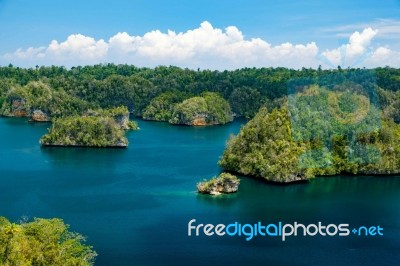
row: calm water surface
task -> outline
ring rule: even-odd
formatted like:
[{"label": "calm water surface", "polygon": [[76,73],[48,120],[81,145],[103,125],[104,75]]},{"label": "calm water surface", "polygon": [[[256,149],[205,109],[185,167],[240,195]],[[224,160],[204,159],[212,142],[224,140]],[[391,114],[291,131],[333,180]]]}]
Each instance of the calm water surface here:
[{"label": "calm water surface", "polygon": [[[40,148],[38,141],[50,124],[30,124],[24,119],[1,118],[0,123],[0,214],[14,220],[26,217],[61,218],[71,225],[71,229],[87,236],[89,242],[99,254],[95,265],[311,265],[398,265],[400,260],[400,177],[328,177],[315,179],[308,183],[285,186],[268,184],[243,177],[238,194],[219,197],[198,195],[195,190],[196,183],[217,174],[220,170],[216,164],[230,134],[236,134],[244,121],[237,121],[229,125],[203,128],[176,127],[163,123],[139,121],[140,131],[127,133],[130,144],[129,149]],[[258,237],[248,242],[243,238],[222,237],[187,237],[187,222],[194,218],[200,223],[229,223],[237,221],[244,223],[267,222],[346,223],[354,225],[381,225],[384,229],[384,237],[335,237],[331,238],[305,237],[290,238],[285,242],[273,237]]]}]

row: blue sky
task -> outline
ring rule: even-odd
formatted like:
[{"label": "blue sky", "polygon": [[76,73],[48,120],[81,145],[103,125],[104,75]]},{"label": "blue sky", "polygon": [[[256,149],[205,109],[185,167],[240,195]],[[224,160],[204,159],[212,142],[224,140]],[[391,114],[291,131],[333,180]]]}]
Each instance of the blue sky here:
[{"label": "blue sky", "polygon": [[[88,0],[51,1],[47,0],[0,0],[0,57],[0,64],[12,63],[23,66],[30,66],[37,64],[63,64],[68,66],[78,64],[88,64],[104,62],[129,63],[141,65],[173,64],[191,67],[199,66],[209,68],[232,68],[246,66],[276,66],[281,64],[287,66],[300,67],[296,62],[304,56],[306,66],[315,66],[317,60],[312,61],[309,57],[317,55],[327,58],[335,64],[335,57],[341,45],[349,45],[350,41],[349,37],[357,31],[361,33],[369,27],[373,32],[366,32],[359,42],[364,49],[347,47],[349,56],[358,49],[354,56],[376,58],[368,61],[367,66],[377,64],[388,64],[396,66],[400,61],[385,61],[382,55],[393,57],[400,49],[400,0],[370,1],[315,1],[270,1],[248,0],[227,1],[131,0],[98,1]],[[146,40],[128,37],[142,37],[147,33],[157,30],[166,35],[169,29],[178,34],[201,28],[200,24],[206,21],[214,28],[223,32],[212,45],[205,47],[190,43],[190,48],[182,47],[187,41],[196,42],[190,35],[180,40],[162,40],[166,36],[158,35]],[[118,33],[127,32],[124,41],[129,41],[134,48],[130,49],[110,45],[110,39]],[[227,41],[224,40],[227,26],[234,26],[242,35],[242,40],[229,37]],[[82,54],[88,46],[100,51],[83,60]],[[245,60],[236,56],[242,52],[250,57],[263,57],[262,62],[253,59]],[[219,48],[223,51],[229,49],[233,52],[222,56],[211,53]],[[252,38],[258,38],[268,44],[250,43]],[[57,40],[57,46],[47,50],[52,40]],[[67,43],[67,38],[79,34],[79,38],[73,38]],[[290,43],[293,47],[280,47],[284,43]],[[169,48],[161,54],[157,51],[164,49],[166,44]],[[210,29],[203,26],[204,31],[211,33]],[[281,61],[277,59],[278,54],[284,57]],[[105,45],[96,42],[104,39]],[[26,53],[30,47],[36,49]],[[376,53],[380,55],[380,62],[376,57]],[[297,49],[296,44],[305,46]],[[310,53],[305,54],[304,49]],[[20,53],[14,53],[19,49]]]}]

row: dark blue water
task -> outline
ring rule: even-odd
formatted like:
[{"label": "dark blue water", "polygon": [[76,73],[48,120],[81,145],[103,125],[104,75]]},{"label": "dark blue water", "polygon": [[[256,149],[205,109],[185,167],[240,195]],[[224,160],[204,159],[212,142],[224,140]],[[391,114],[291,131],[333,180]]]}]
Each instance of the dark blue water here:
[{"label": "dark blue water", "polygon": [[[38,140],[50,124],[31,124],[22,119],[1,118],[0,123],[0,214],[15,221],[24,216],[30,217],[61,218],[71,225],[71,229],[87,236],[89,242],[99,254],[95,265],[313,265],[398,265],[400,258],[400,177],[328,177],[315,179],[308,183],[285,186],[268,184],[243,177],[239,192],[232,195],[217,197],[198,195],[195,190],[196,183],[219,173],[217,161],[230,134],[237,133],[241,125],[240,121],[224,126],[202,128],[176,127],[161,123],[139,121],[140,131],[127,133],[130,143],[129,149],[40,148]],[[237,221],[244,223],[268,222],[339,223],[349,223],[355,226],[381,225],[384,229],[384,237],[295,237],[283,242],[277,237],[257,237],[248,242],[242,237],[187,237],[187,222],[193,218],[197,219],[197,223],[229,223]]]}]

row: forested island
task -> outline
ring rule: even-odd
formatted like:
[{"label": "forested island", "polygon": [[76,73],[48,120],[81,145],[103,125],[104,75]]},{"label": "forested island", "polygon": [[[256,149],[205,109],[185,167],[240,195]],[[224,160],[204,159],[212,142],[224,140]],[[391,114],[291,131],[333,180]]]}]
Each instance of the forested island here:
[{"label": "forested island", "polygon": [[[392,107],[384,92],[376,87],[375,77],[367,71],[355,74],[351,72],[318,77],[310,80],[297,80],[293,90],[288,89],[288,96],[280,107],[270,110],[263,108],[240,131],[238,135],[231,138],[219,163],[226,170],[271,181],[284,183],[305,180],[318,176],[344,174],[370,174],[375,175],[400,173],[400,125],[395,123],[394,119],[386,110]],[[392,100],[392,104],[398,104],[398,98]]]},{"label": "forested island", "polygon": [[53,122],[48,134],[45,135],[40,139],[40,143],[44,146],[61,146],[90,147],[116,147],[123,148],[128,146],[128,141],[124,134],[124,130],[134,130],[138,129],[137,123],[129,120],[129,113],[126,107],[118,107],[110,109],[89,110],[81,116],[71,116],[53,119]]},{"label": "forested island", "polygon": [[190,98],[174,106],[169,122],[172,124],[178,124],[198,126],[212,125],[225,124],[233,120],[233,115],[231,111],[231,108],[228,102],[216,93],[207,92],[199,96]]},{"label": "forested island", "polygon": [[128,145],[124,130],[138,127],[128,116],[147,120],[168,122],[173,125],[200,126],[211,126],[229,123],[235,117],[245,117],[250,119],[237,136],[231,138],[219,163],[225,170],[277,182],[288,182],[304,180],[320,175],[332,175],[341,173],[364,174],[392,174],[400,172],[399,154],[400,150],[398,143],[400,131],[397,124],[400,120],[400,70],[388,67],[372,69],[324,69],[248,68],[231,71],[194,70],[161,66],[153,69],[124,65],[105,64],[91,66],[66,68],[53,66],[25,69],[12,66],[0,67],[0,115],[10,117],[27,117],[34,122],[52,122],[49,132],[39,141],[46,146],[124,147]]}]

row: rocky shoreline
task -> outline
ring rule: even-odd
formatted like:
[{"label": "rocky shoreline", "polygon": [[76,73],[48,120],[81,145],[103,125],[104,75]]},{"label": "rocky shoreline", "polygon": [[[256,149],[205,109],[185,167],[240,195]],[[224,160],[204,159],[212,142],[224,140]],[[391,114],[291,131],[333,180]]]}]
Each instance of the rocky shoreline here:
[{"label": "rocky shoreline", "polygon": [[239,183],[240,185],[240,180],[235,176],[231,174],[227,173],[221,173],[218,177],[214,177],[208,181],[206,180],[197,184],[197,189],[199,193],[205,194],[218,195],[223,194],[234,193],[238,191]]}]

